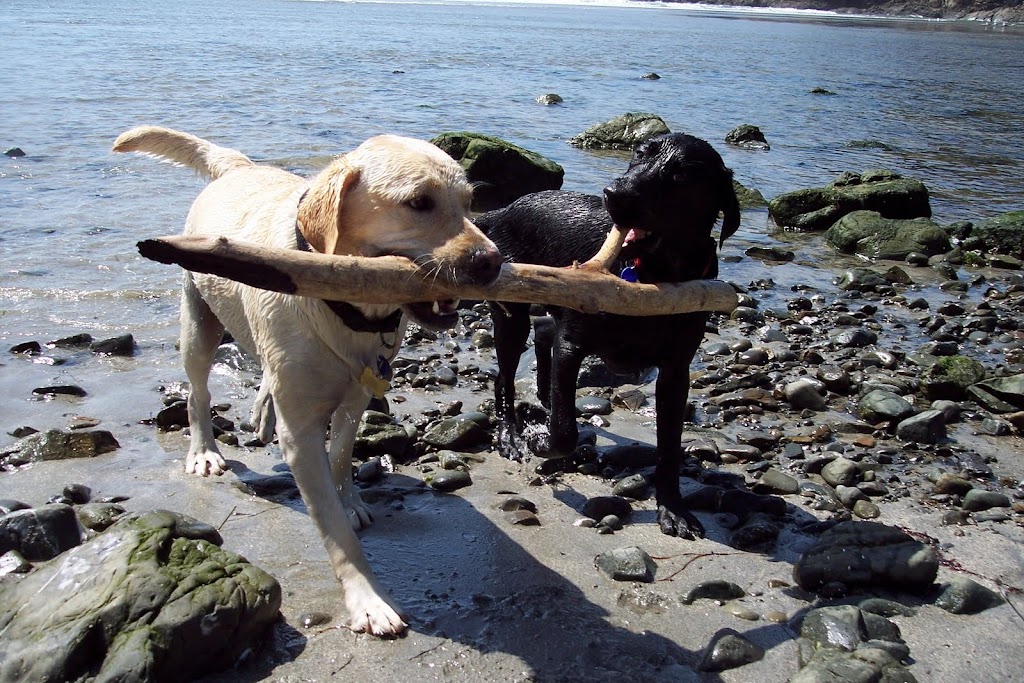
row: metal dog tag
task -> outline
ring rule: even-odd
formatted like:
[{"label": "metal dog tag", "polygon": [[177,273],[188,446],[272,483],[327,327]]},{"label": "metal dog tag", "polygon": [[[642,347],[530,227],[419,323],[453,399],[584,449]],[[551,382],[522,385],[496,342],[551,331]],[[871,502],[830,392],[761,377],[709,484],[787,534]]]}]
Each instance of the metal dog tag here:
[{"label": "metal dog tag", "polygon": [[386,392],[390,387],[390,382],[377,374],[377,373],[367,365],[360,376],[359,380],[360,384],[368,388],[376,398],[383,398]]},{"label": "metal dog tag", "polygon": [[377,372],[378,376],[390,382],[393,377],[393,371],[389,362],[383,355],[379,355],[377,359]]}]

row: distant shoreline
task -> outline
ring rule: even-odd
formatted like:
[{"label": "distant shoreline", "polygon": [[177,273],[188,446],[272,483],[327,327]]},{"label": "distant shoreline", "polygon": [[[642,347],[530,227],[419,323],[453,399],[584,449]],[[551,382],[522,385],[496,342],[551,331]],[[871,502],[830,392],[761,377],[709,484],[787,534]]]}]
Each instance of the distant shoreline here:
[{"label": "distant shoreline", "polygon": [[589,7],[605,7],[672,6],[696,11],[747,12],[753,16],[788,18],[807,18],[822,17],[939,22],[960,22],[1003,27],[1024,26],[1024,2],[1015,6],[1003,6],[1000,0],[965,0],[957,7],[946,7],[941,0],[717,0],[709,3],[696,0],[393,0],[399,2],[435,4],[459,3],[488,5],[495,4],[550,5]]},{"label": "distant shoreline", "polygon": [[995,2],[980,0],[962,3],[959,7],[950,8],[940,1],[926,0],[850,0],[847,6],[836,0],[720,0],[708,3],[686,0],[633,0],[638,3],[651,2],[662,2],[670,4],[703,6],[711,9],[719,7],[740,10],[788,10],[798,12],[819,12],[827,16],[875,17],[879,18],[954,21],[968,21],[1001,25],[1024,25],[1024,3],[1013,6],[1002,6]]}]

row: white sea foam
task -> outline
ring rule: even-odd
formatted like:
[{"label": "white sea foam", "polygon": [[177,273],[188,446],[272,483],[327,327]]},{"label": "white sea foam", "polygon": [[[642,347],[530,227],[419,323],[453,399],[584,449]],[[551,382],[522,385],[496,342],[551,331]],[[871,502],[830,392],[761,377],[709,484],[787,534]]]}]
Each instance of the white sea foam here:
[{"label": "white sea foam", "polygon": [[686,12],[757,17],[797,18],[827,18],[857,20],[916,21],[942,21],[917,17],[899,17],[863,14],[839,13],[825,10],[778,7],[757,7],[726,5],[709,3],[673,2],[660,2],[656,0],[297,0],[305,2],[330,2],[360,4],[393,4],[483,6],[568,6],[671,10]]}]

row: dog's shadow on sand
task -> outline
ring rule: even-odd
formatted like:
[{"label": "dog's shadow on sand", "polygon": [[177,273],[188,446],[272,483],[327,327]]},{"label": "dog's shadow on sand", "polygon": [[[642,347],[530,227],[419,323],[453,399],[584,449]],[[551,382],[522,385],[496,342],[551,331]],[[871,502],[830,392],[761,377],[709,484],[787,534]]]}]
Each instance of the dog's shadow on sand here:
[{"label": "dog's shadow on sand", "polygon": [[[380,680],[433,680],[441,670],[456,673],[455,680],[603,681],[722,681],[717,673],[695,671],[711,635],[695,625],[693,647],[686,647],[660,634],[630,626],[633,613],[623,609],[616,615],[587,597],[577,584],[540,562],[514,538],[521,533],[537,533],[537,527],[499,526],[462,495],[442,494],[424,486],[420,480],[393,473],[382,484],[363,491],[373,510],[375,525],[360,534],[363,547],[380,582],[411,617],[410,636],[385,644],[373,666]],[[267,647],[228,675],[222,674],[215,680],[252,681],[280,675],[302,655],[309,658],[324,655],[314,641],[329,633],[280,620]],[[305,515],[305,508],[284,465],[273,468],[280,473],[267,477],[248,469],[243,462],[229,462],[243,489]],[[785,624],[771,624],[744,631],[744,636],[767,651],[795,636]],[[343,661],[345,643],[353,644],[351,657],[372,656],[374,641],[368,635],[332,639],[331,655]],[[575,582],[608,581],[587,561],[579,566]],[[336,592],[326,597],[325,611],[332,611],[337,622],[347,617],[340,608],[341,588],[335,583]],[[577,506],[582,498],[563,488],[549,503]],[[309,526],[307,544],[319,544],[315,530]],[[629,590],[630,584],[622,583],[615,593]],[[641,515],[634,523],[654,522]],[[324,556],[324,572],[331,573]],[[288,614],[286,589],[284,613]]]}]

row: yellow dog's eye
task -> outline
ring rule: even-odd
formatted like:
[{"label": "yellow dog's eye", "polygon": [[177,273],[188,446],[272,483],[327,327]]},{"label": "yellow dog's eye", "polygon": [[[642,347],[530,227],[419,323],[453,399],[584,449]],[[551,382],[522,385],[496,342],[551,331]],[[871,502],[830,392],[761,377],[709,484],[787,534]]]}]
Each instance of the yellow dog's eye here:
[{"label": "yellow dog's eye", "polygon": [[415,211],[429,211],[433,209],[435,205],[434,200],[430,197],[426,195],[419,195],[406,202],[407,206]]}]

